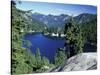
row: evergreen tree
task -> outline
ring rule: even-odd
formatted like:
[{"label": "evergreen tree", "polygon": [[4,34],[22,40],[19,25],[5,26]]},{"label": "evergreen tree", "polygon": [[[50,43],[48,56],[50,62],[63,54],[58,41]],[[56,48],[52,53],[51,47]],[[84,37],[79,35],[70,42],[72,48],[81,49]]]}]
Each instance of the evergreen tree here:
[{"label": "evergreen tree", "polygon": [[41,66],[41,59],[40,50],[41,49],[37,48],[36,53],[36,64],[37,68],[40,68]]},{"label": "evergreen tree", "polygon": [[45,57],[43,57],[42,60],[42,65],[44,65],[48,66],[49,64],[49,60]]},{"label": "evergreen tree", "polygon": [[[79,25],[72,19],[74,18],[71,18],[69,22],[65,24],[65,28],[66,40],[66,44],[67,42],[66,47],[66,49],[68,57],[70,57],[76,54],[83,52],[84,40],[82,34],[82,32]],[[67,45],[67,44],[68,44],[69,45]],[[70,47],[67,47],[68,46]]]},{"label": "evergreen tree", "polygon": [[89,42],[87,43],[91,43],[91,44],[96,46],[97,44],[97,19],[94,19],[94,20],[87,22],[81,24],[81,26],[82,34],[84,38],[86,43]]},{"label": "evergreen tree", "polygon": [[55,56],[55,65],[57,66],[63,63],[67,57],[65,54],[65,51],[61,49],[58,49],[58,50]]},{"label": "evergreen tree", "polygon": [[11,10],[12,16],[11,14],[12,22],[12,33],[11,31],[12,35],[11,34],[12,38],[12,43],[11,41],[12,45],[12,51],[11,62],[12,60],[11,65],[12,63],[11,69],[11,73],[14,74],[23,74],[32,73],[33,72],[32,68],[34,63],[30,61],[30,60],[34,58],[32,54],[30,53],[28,49],[21,47],[23,46],[22,43],[23,43],[21,37],[25,36],[22,34],[25,34],[20,32],[20,31],[22,28],[25,29],[28,27],[24,24],[28,24],[28,22],[25,23],[26,20],[27,22],[26,18],[21,14],[25,14],[25,12],[20,10],[16,8],[16,4],[15,1],[11,1],[11,6],[12,12]]}]

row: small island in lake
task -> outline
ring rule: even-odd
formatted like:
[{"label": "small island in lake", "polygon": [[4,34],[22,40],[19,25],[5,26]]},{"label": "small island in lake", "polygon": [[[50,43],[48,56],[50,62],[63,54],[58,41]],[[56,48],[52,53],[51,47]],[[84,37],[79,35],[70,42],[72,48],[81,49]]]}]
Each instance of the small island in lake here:
[{"label": "small island in lake", "polygon": [[11,3],[11,24],[12,28],[11,35],[12,33],[11,40],[12,41],[11,44],[12,44],[11,51],[12,52],[11,57],[11,73],[14,74],[30,74],[39,73],[56,72],[60,72],[75,71],[92,70],[97,69],[97,7],[88,5],[77,5],[71,4],[51,3],[42,2],[22,1],[12,0]]}]

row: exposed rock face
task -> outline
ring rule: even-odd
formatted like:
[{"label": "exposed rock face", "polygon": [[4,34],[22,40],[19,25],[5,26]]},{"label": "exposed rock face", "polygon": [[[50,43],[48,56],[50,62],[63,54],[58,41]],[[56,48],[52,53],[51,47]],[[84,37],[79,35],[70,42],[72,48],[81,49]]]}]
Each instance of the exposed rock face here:
[{"label": "exposed rock face", "polygon": [[47,71],[51,72],[55,72],[66,71],[64,72],[69,71],[81,71],[90,70],[97,69],[97,54],[95,53],[83,53],[76,55],[70,58],[64,62],[65,63],[55,68],[50,69]]}]

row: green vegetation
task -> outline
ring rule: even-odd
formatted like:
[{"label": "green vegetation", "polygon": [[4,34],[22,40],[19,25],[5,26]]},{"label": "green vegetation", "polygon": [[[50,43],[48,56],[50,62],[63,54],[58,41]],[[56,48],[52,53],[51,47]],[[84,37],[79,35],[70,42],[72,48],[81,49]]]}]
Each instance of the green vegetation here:
[{"label": "green vegetation", "polygon": [[65,25],[65,29],[64,33],[66,34],[66,44],[65,45],[67,52],[66,52],[68,57],[70,57],[76,54],[83,52],[83,50],[84,44],[89,43],[96,46],[97,42],[97,21],[98,20],[94,19],[88,22],[83,23],[79,23],[74,21],[72,17],[69,22],[70,23],[66,23]]},{"label": "green vegetation", "polygon": [[[32,13],[28,11],[23,11],[16,8],[16,3],[13,1],[11,1],[11,8],[12,12],[11,10],[12,16],[11,14],[12,20],[12,43],[11,41],[12,45],[12,51],[11,62],[12,60],[11,65],[12,63],[11,69],[11,73],[14,74],[26,74],[38,72],[42,72],[46,70],[44,66],[43,68],[44,65],[49,67],[50,66],[53,64],[50,64],[48,59],[46,57],[42,60],[39,49],[36,50],[36,54],[32,54],[30,50],[29,49],[30,45],[31,47],[31,43],[29,41],[20,39],[24,37],[24,36],[27,32],[28,31],[32,28],[36,28],[39,30],[37,31],[42,31],[42,27],[44,26],[39,26],[38,21],[37,24],[35,20],[35,22],[31,20],[30,14]],[[23,42],[24,40],[24,44],[28,45],[27,46],[27,48],[24,48],[23,46]],[[24,31],[25,32],[21,32],[22,28]],[[31,27],[32,26],[34,27]]]},{"label": "green vegetation", "polygon": [[71,17],[69,22],[68,22],[65,24],[65,28],[64,32],[66,36],[65,39],[66,39],[65,46],[62,50],[61,48],[59,49],[58,50],[55,57],[55,65],[57,65],[57,66],[63,63],[65,59],[70,58],[72,56],[83,52],[83,50],[84,44],[89,42],[91,44],[96,46],[97,40],[97,23],[96,25],[97,22],[95,18],[94,20],[87,22],[83,23],[79,23],[75,21],[74,21],[73,17]]},{"label": "green vegetation", "polygon": [[[26,13],[25,12],[17,9],[15,6],[16,4],[13,0],[12,3],[12,8],[11,6],[12,12],[12,16],[11,14],[12,20],[12,58],[11,56],[12,64],[11,62],[12,66],[12,70],[11,71],[14,75],[14,73],[17,74],[28,73],[32,73],[32,64],[29,65],[29,63],[33,63],[29,60],[33,59],[33,55],[26,49],[22,47],[22,40],[19,38],[25,34],[26,33],[21,34],[20,31],[22,27],[26,32],[27,28],[27,25],[26,27],[24,21],[26,21],[25,17],[24,17],[21,15]],[[27,21],[26,24],[28,24]]]},{"label": "green vegetation", "polygon": [[50,62],[49,61],[46,57],[43,57],[42,61],[42,65],[49,65]]},{"label": "green vegetation", "polygon": [[97,19],[95,19],[89,22],[86,22],[81,25],[81,28],[83,33],[82,34],[86,42],[92,43],[91,44],[96,46],[97,44]]},{"label": "green vegetation", "polygon": [[[78,23],[73,20],[73,18],[71,18],[69,22],[65,24],[65,27],[59,28],[59,27],[57,28],[53,27],[49,28],[44,24],[43,23],[38,21],[34,19],[32,19],[31,14],[31,10],[27,11],[23,11],[16,8],[16,4],[15,1],[11,1],[11,10],[12,16],[11,14],[12,22],[12,29],[11,34],[12,32],[11,38],[12,42],[12,48],[11,65],[12,63],[11,69],[11,73],[14,74],[24,74],[37,73],[44,72],[50,68],[52,67],[61,65],[66,59],[76,54],[84,52],[83,51],[84,44],[88,42],[94,45],[98,44],[97,43],[97,24],[96,26],[97,21],[96,19],[88,22],[82,23]],[[50,63],[50,61],[44,56],[45,57],[41,57],[41,53],[39,48],[37,48],[36,53],[32,53],[29,49],[31,45],[31,42],[26,40],[23,40],[24,35],[30,31],[40,32],[49,33],[57,33],[62,34],[60,33],[65,33],[66,37],[65,36],[66,41],[65,46],[64,48],[59,48],[56,53],[54,60],[54,64]],[[23,47],[23,44],[27,45],[26,46],[26,48]]]},{"label": "green vegetation", "polygon": [[58,49],[55,57],[55,65],[58,66],[62,64],[65,60],[67,57],[67,55],[66,55],[64,50],[62,49]]},{"label": "green vegetation", "polygon": [[36,64],[37,68],[41,67],[41,57],[39,47],[36,51],[36,61],[37,59]]},{"label": "green vegetation", "polygon": [[46,30],[47,32],[52,33],[60,33],[58,34],[64,33],[64,27],[48,27]]},{"label": "green vegetation", "polygon": [[[75,22],[73,19],[74,18],[71,18],[69,23],[66,24],[65,27],[66,41],[67,44],[69,44],[69,48],[65,49],[70,52],[67,52],[68,54],[67,53],[68,57],[69,57],[76,54],[83,52],[84,40],[82,36],[82,32],[80,28],[80,27],[81,26],[76,23]],[[70,50],[67,50],[68,49]]]},{"label": "green vegetation", "polygon": [[28,27],[31,29],[28,29],[36,32],[42,32],[46,29],[44,28],[47,27],[47,26],[41,22],[38,21],[34,19],[32,19],[32,24]]}]

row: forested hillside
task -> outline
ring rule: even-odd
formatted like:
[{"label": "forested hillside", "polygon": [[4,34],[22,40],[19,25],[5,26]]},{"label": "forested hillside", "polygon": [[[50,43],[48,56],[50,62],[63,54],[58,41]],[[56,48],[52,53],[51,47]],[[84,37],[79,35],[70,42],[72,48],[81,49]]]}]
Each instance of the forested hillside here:
[{"label": "forested hillside", "polygon": [[[42,70],[45,70],[43,66],[46,65],[52,66],[49,64],[49,60],[46,57],[42,58],[41,58],[39,49],[38,48],[36,54],[34,53],[33,55],[31,52],[28,48],[24,48],[23,45],[23,41],[26,41],[27,47],[29,47],[31,45],[29,41],[25,40],[22,40],[22,39],[27,32],[28,31],[33,28],[36,28],[37,31],[42,31],[43,27],[44,29],[44,24],[42,27],[42,23],[39,22],[35,20],[35,21],[32,20],[30,14],[30,12],[28,11],[23,11],[16,8],[16,3],[13,1],[11,1],[11,11],[12,15],[11,13],[12,23],[12,30],[11,32],[12,36],[11,40],[12,40],[11,44],[12,42],[12,51],[11,62],[12,60],[11,65],[12,63],[11,69],[11,73],[14,74],[21,74],[25,73],[25,74],[29,73],[38,72]],[[24,32],[22,33],[21,31],[23,28]],[[41,26],[39,25],[40,23],[41,25]]]},{"label": "forested hillside", "polygon": [[[56,32],[61,33],[59,32],[63,33],[64,31],[65,22],[66,23],[68,23],[71,16],[65,14],[57,15],[51,15],[53,14],[46,15],[42,14],[35,12],[37,13],[32,13],[32,19],[35,20],[36,20],[44,24],[46,24],[47,30],[46,31],[51,33],[55,32],[53,33],[58,33]],[[95,20],[96,18],[96,14],[83,13],[81,14],[77,15],[79,16],[72,16],[75,22],[80,23],[80,25],[84,23],[86,24],[87,22],[91,22]],[[90,24],[86,25],[87,27],[89,26],[87,25],[92,26]]]},{"label": "forested hillside", "polygon": [[91,43],[93,45],[97,46],[97,19],[96,18],[88,22],[82,23],[81,26],[82,33],[85,40],[87,42]]},{"label": "forested hillside", "polygon": [[[11,58],[12,62],[11,61],[12,67],[12,68],[11,72],[14,73],[31,73],[32,71],[32,64],[29,65],[27,62],[31,63],[32,62],[28,59],[33,59],[32,56],[32,54],[26,49],[22,47],[22,39],[21,41],[20,36],[22,36],[24,35],[20,33],[22,27],[26,32],[27,28],[27,25],[24,24],[29,24],[26,19],[26,18],[21,15],[25,14],[25,12],[17,9],[15,5],[17,4],[13,1],[11,3],[11,8],[12,12],[11,10],[12,14],[11,16],[12,18],[12,33],[11,31],[12,35],[12,54]],[[25,16],[27,17],[26,14]]]}]

